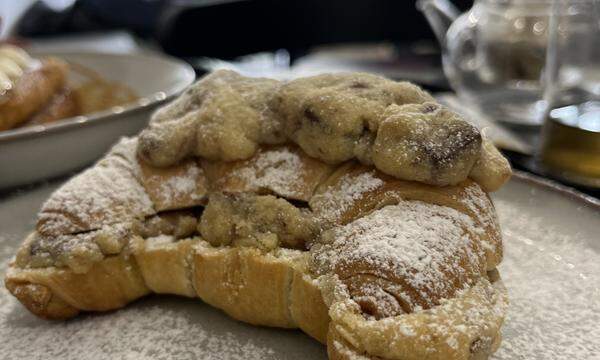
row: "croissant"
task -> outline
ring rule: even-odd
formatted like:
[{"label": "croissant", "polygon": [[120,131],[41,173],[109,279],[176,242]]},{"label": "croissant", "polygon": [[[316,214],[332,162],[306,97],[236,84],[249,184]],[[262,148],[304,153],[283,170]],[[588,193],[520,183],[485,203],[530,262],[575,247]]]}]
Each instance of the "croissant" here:
[{"label": "croissant", "polygon": [[[0,48],[0,131],[14,128],[24,123],[37,113],[41,112],[34,123],[41,123],[53,120],[58,116],[69,116],[76,114],[76,106],[73,100],[65,90],[68,66],[64,61],[56,58],[47,58],[40,61],[31,59],[23,50],[6,45]],[[6,77],[5,82],[1,81]],[[54,96],[60,93],[58,97]]]},{"label": "croissant", "polygon": [[[30,312],[47,319],[67,319],[82,312],[114,310],[150,293],[197,297],[238,320],[257,325],[300,329],[327,346],[329,359],[486,359],[498,348],[508,299],[497,269],[502,257],[502,241],[495,210],[487,192],[499,187],[510,177],[510,167],[500,153],[468,123],[436,103],[426,93],[412,85],[363,74],[339,74],[296,80],[283,84],[265,79],[248,79],[231,72],[216,72],[194,84],[180,99],[155,113],[149,127],[139,137],[122,139],[103,159],[59,188],[42,207],[35,230],[25,240],[5,276],[6,287]],[[210,138],[217,148],[230,144],[227,154],[208,148]],[[232,126],[238,121],[244,121],[243,113],[258,125]],[[362,116],[363,128],[357,133],[352,126]],[[323,148],[329,140],[339,148]],[[359,113],[349,118],[339,116]]]}]

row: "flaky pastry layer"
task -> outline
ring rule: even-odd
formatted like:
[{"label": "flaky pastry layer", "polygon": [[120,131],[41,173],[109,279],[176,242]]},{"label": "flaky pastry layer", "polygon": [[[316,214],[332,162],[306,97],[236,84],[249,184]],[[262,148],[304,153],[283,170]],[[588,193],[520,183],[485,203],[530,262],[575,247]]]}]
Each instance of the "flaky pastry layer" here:
[{"label": "flaky pastry layer", "polygon": [[485,359],[498,347],[507,297],[495,270],[502,258],[502,242],[495,211],[487,191],[500,187],[511,171],[497,149],[457,115],[433,102],[430,96],[413,85],[362,74],[326,75],[282,84],[274,80],[245,78],[230,72],[218,72],[198,82],[177,101],[159,111],[140,138],[123,139],[102,160],[58,189],[41,208],[36,230],[25,240],[5,277],[6,287],[32,312],[47,319],[65,319],[84,311],[104,311],[119,308],[150,293],[197,297],[241,321],[264,326],[299,328],[328,346],[330,358],[435,359]]}]

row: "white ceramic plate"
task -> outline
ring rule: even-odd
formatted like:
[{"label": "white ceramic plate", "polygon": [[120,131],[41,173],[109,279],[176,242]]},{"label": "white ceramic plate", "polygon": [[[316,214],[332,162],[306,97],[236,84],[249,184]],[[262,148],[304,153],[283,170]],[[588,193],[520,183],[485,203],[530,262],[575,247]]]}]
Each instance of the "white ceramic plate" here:
[{"label": "white ceramic plate", "polygon": [[[494,359],[511,360],[600,359],[600,202],[536,178],[516,174],[512,181],[494,196],[505,235],[506,256],[500,269],[511,297],[510,313],[504,328],[504,341]],[[104,314],[84,315],[66,322],[50,322],[36,318],[23,308],[4,288],[0,286],[0,359],[7,359],[249,359],[326,359],[325,347],[298,331],[254,327],[231,320],[221,312],[193,299],[151,296],[136,302],[121,310]],[[0,274],[16,250],[22,238],[34,225],[36,212],[43,201],[59,184],[54,183],[28,192],[17,193],[0,200]]]},{"label": "white ceramic plate", "polygon": [[99,157],[121,136],[137,134],[146,125],[150,114],[157,106],[178,94],[194,81],[195,74],[192,68],[184,62],[166,56],[143,54],[132,54],[128,55],[73,52],[50,53],[32,53],[36,57],[54,55],[94,70],[107,79],[118,81],[127,85],[134,90],[140,99],[132,104],[114,108],[101,112],[63,120],[44,126],[26,127],[0,132],[0,189],[31,183],[40,180],[54,177],[84,167]]}]

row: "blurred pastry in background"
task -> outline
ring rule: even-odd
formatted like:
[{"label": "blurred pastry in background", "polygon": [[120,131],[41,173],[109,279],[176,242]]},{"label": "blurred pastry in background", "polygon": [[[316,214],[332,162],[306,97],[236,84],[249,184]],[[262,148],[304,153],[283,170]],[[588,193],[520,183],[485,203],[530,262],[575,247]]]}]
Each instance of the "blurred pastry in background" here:
[{"label": "blurred pastry in background", "polygon": [[[12,129],[24,126],[46,124],[65,118],[92,113],[128,103],[137,99],[136,94],[126,86],[103,78],[91,70],[80,65],[68,63],[62,59],[51,57],[36,59],[32,57],[23,49],[13,45],[0,45],[0,131]],[[76,72],[83,76],[86,80],[79,84],[71,84],[69,77],[69,72]]]},{"label": "blurred pastry in background", "polygon": [[56,93],[63,91],[66,85],[68,66],[64,61],[54,58],[38,60],[32,59],[23,49],[10,45],[1,45],[0,51],[0,130],[7,130],[20,126],[26,122],[52,100]]},{"label": "blurred pastry in background", "polygon": [[71,117],[80,114],[80,107],[71,88],[65,87],[52,96],[52,99],[46,104],[36,113],[31,118],[27,120],[23,126],[36,125],[41,125],[53,122],[54,121]]},{"label": "blurred pastry in background", "polygon": [[110,80],[105,78],[93,70],[80,64],[69,62],[70,70],[85,79],[72,87],[72,96],[81,114],[88,114],[104,110],[114,106],[123,105],[135,101],[140,97],[128,86],[119,82]]}]

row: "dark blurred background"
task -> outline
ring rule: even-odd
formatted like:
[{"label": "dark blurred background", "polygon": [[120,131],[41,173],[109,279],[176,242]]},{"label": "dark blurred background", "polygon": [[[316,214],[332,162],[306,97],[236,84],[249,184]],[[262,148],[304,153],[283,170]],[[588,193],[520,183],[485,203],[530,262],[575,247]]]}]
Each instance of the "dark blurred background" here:
[{"label": "dark blurred background", "polygon": [[[45,39],[55,40],[65,36],[71,38],[84,34],[106,34],[111,31],[123,31],[134,36],[136,42],[143,43],[141,48],[152,48],[183,59],[191,63],[200,75],[213,69],[207,59],[233,60],[245,55],[284,50],[286,66],[300,65],[300,73],[307,75],[317,69],[324,71],[340,70],[373,72],[392,78],[414,81],[432,91],[447,91],[449,87],[441,67],[439,46],[423,14],[417,10],[415,1],[382,0],[106,0],[22,0],[30,3],[26,9],[10,27],[10,37],[43,44]],[[472,0],[457,0],[452,2],[464,11],[472,6]],[[257,76],[273,76],[272,72],[247,74]]]},{"label": "dark blurred background", "polygon": [[[128,29],[143,38],[157,41],[161,48],[172,55],[189,57],[201,55],[228,59],[247,54],[283,48],[289,51],[293,60],[303,55],[312,47],[325,44],[387,41],[401,45],[434,37],[422,15],[416,10],[414,1],[386,0],[203,0],[101,0],[56,1],[41,2],[34,4],[16,26],[15,32],[21,36],[30,37],[55,36],[61,34],[113,29]],[[464,10],[472,5],[471,0],[455,0],[455,4]]]},{"label": "dark blurred background", "polygon": [[[184,59],[193,65],[199,75],[224,65],[251,76],[277,76],[277,71],[285,72],[293,69],[295,75],[309,75],[316,69],[322,71],[340,70],[373,72],[392,78],[412,81],[438,94],[439,101],[455,99],[442,69],[439,45],[423,14],[417,10],[415,0],[139,0],[0,0],[1,36],[29,44],[64,45],[64,39],[79,38],[77,46],[94,43],[98,51],[114,50],[137,51],[159,51]],[[515,167],[547,175],[537,167],[532,155],[539,139],[539,127],[512,128],[512,133],[505,136],[528,146],[529,150],[513,152],[514,148],[503,148]],[[473,7],[473,0],[451,0],[461,12]],[[2,10],[21,7],[20,14],[9,19]],[[267,55],[245,57],[259,52]],[[495,125],[487,122],[486,127]]]}]

